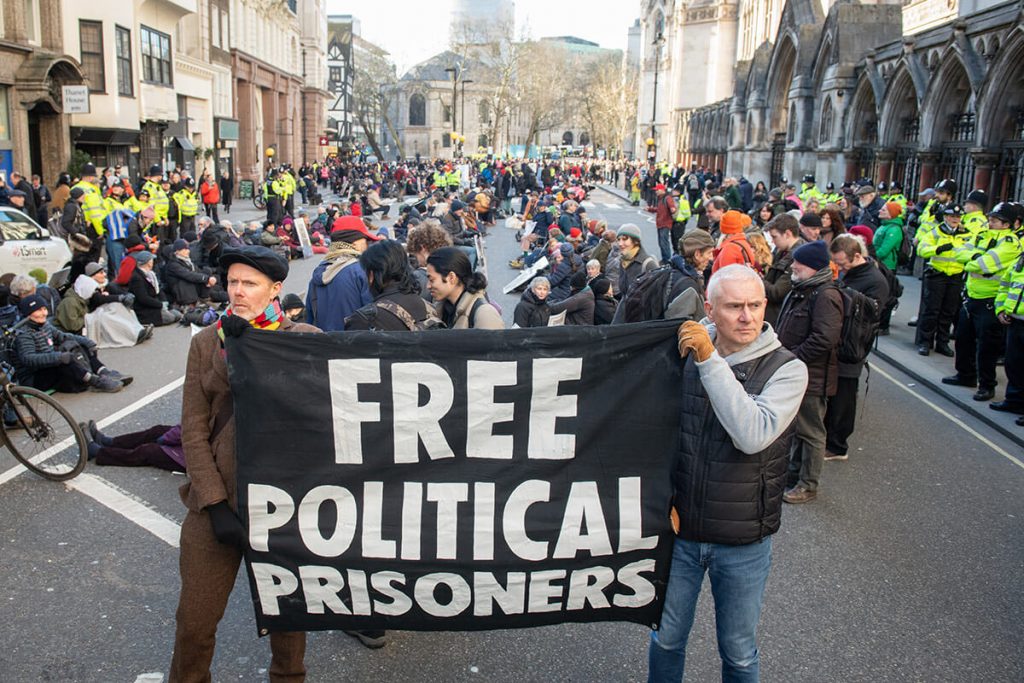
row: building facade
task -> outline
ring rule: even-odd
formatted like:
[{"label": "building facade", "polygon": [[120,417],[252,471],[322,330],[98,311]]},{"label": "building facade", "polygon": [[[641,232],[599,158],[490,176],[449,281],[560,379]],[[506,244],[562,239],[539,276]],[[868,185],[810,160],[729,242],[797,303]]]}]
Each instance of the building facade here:
[{"label": "building facade", "polygon": [[353,108],[354,64],[353,37],[359,33],[359,21],[350,15],[333,15],[328,17],[328,38],[326,60],[328,73],[327,88],[330,95],[329,99],[327,129],[332,132],[332,142],[335,147],[345,143],[350,145],[353,140],[354,112]]},{"label": "building facade", "polygon": [[82,85],[84,79],[78,60],[64,52],[62,25],[62,4],[60,0],[26,0],[22,2],[0,2],[0,176],[6,179],[13,170],[27,176],[39,174],[45,183],[52,184],[67,165],[71,152],[70,118],[64,111],[62,87],[66,85]]},{"label": "building facade", "polygon": [[733,96],[687,113],[674,160],[722,167],[728,173],[772,182],[813,172],[820,181],[840,182],[866,176],[876,181],[900,180],[909,195],[944,178],[955,178],[962,192],[981,187],[995,197],[1021,199],[1024,189],[1024,2],[940,2],[920,0],[906,4],[837,3],[825,12],[819,5],[791,0],[783,8],[776,40],[758,47],[750,61],[737,64]]}]

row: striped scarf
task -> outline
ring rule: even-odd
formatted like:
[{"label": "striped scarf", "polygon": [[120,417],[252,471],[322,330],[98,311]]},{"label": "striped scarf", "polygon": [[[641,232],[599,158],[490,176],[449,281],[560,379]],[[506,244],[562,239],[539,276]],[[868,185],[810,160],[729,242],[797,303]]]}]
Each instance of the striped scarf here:
[{"label": "striped scarf", "polygon": [[[278,300],[274,299],[262,313],[250,322],[251,326],[257,329],[268,330],[275,330],[280,327],[283,316],[283,311]],[[225,336],[222,328],[222,324],[225,317],[233,314],[232,309],[228,306],[217,321],[217,332],[222,350],[224,349]]]}]

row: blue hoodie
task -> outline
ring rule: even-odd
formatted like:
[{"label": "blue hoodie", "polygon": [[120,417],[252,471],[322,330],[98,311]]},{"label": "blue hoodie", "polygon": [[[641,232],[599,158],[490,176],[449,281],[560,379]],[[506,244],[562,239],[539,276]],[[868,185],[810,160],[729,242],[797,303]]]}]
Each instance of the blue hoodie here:
[{"label": "blue hoodie", "polygon": [[326,332],[344,330],[345,319],[357,310],[368,304],[372,301],[366,276],[356,257],[345,254],[326,259],[316,267],[309,283],[306,300],[306,321]]}]

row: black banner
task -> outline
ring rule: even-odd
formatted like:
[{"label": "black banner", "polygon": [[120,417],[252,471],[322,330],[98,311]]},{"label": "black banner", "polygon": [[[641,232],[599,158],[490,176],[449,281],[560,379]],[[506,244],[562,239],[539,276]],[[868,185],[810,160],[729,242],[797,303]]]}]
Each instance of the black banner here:
[{"label": "black banner", "polygon": [[676,349],[676,323],[661,321],[641,325],[545,328],[503,331],[359,332],[317,335],[251,331],[226,343],[237,425],[238,510],[248,530],[247,566],[259,631],[343,629],[464,630],[525,627],[564,622],[623,620],[655,626],[660,619],[673,540],[668,515],[672,491],[670,472],[679,434],[681,368]]}]

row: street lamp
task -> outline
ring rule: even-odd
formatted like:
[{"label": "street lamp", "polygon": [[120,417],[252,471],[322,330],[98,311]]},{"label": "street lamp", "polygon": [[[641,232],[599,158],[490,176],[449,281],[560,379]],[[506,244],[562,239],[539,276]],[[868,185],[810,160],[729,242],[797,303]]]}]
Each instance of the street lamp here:
[{"label": "street lamp", "polygon": [[456,114],[458,78],[459,72],[458,65],[446,68],[445,71],[452,73],[453,95],[451,111],[452,127],[452,133],[453,139],[456,134],[457,128]]},{"label": "street lamp", "polygon": [[656,131],[655,127],[657,103],[657,95],[660,61],[660,55],[661,47],[665,41],[663,33],[659,31],[655,37],[653,43],[655,50],[655,66],[652,105],[651,128],[650,135],[647,141],[648,149],[648,159],[650,164],[653,165],[656,159],[655,135]]},{"label": "street lamp", "polygon": [[[467,127],[466,123],[467,121],[465,114],[465,103],[466,99],[465,92],[465,86],[474,82],[469,79],[464,79],[460,82],[462,83],[461,102],[461,116],[463,123],[463,128],[466,129]],[[462,154],[462,145],[460,142],[459,153],[460,157]]]}]

